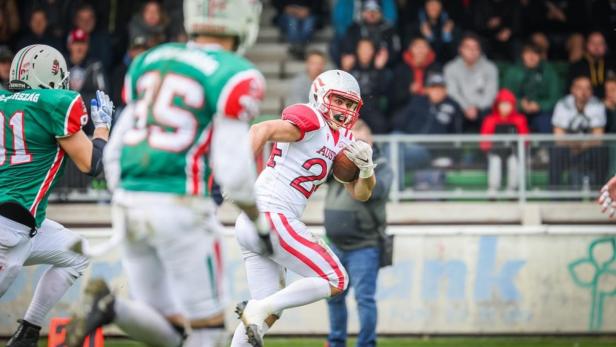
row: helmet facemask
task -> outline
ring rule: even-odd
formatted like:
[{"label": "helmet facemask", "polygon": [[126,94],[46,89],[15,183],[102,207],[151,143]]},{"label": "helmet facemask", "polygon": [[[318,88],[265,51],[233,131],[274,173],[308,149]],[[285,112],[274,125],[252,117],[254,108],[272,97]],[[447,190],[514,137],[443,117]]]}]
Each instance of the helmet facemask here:
[{"label": "helmet facemask", "polygon": [[327,110],[324,114],[328,124],[335,130],[342,128],[351,129],[359,117],[359,111],[362,105],[362,100],[355,95],[335,90],[330,90],[325,95],[323,99],[324,101],[324,105]]}]

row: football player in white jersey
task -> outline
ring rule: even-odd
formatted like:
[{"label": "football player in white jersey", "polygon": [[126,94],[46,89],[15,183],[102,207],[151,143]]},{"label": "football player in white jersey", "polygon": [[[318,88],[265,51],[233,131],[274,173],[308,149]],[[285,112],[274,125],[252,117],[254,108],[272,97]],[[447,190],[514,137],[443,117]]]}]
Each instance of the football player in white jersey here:
[{"label": "football player in white jersey", "polygon": [[[265,256],[259,253],[259,241],[253,225],[245,215],[240,215],[236,223],[236,235],[244,258],[251,300],[238,304],[236,310],[241,320],[233,336],[232,346],[262,346],[264,334],[280,316],[284,309],[301,306],[342,293],[348,287],[348,275],[338,259],[324,242],[309,231],[300,219],[308,199],[327,178],[336,155],[344,150],[346,154],[359,168],[359,178],[352,182],[346,183],[346,187],[355,199],[364,201],[370,198],[375,181],[371,147],[366,142],[354,141],[350,129],[357,119],[362,102],[358,84],[354,77],[344,71],[330,70],[319,75],[312,84],[309,94],[309,103],[291,105],[282,112],[282,119],[263,122],[252,126],[250,131],[252,147],[255,153],[259,153],[268,141],[275,142],[266,169],[260,174],[256,184],[257,203],[266,216],[272,228],[273,255]],[[284,287],[284,269],[289,269],[304,277]]]},{"label": "football player in white jersey", "polygon": [[609,180],[601,190],[601,194],[598,201],[602,208],[602,213],[608,213],[609,217],[611,218],[615,215],[616,211],[616,175]]}]

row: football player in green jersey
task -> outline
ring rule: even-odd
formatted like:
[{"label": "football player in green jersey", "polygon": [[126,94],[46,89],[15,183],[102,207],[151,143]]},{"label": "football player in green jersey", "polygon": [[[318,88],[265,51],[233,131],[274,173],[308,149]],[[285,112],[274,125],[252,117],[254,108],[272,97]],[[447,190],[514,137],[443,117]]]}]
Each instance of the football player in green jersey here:
[{"label": "football player in green jersey", "polygon": [[87,258],[69,251],[68,247],[80,237],[57,223],[46,218],[47,201],[49,193],[62,174],[66,157],[70,157],[82,172],[95,177],[102,169],[102,153],[107,141],[113,105],[104,93],[98,91],[96,100],[92,100],[91,117],[96,128],[92,142],[81,129],[88,119],[87,111],[79,93],[67,89],[68,72],[66,63],[60,52],[47,45],[31,45],[20,50],[11,63],[9,90],[0,92],[0,297],[5,293],[24,265],[47,264],[51,265],[38,282],[33,299],[17,330],[8,342],[7,346],[37,346],[40,329],[46,315],[87,267]]},{"label": "football player in green jersey", "polygon": [[[249,121],[257,115],[260,102],[264,95],[265,80],[249,61],[236,54],[243,51],[256,39],[261,5],[255,0],[229,0],[225,1],[185,0],[184,5],[185,27],[192,39],[187,43],[170,43],[161,45],[143,53],[131,63],[123,88],[127,106],[119,118],[105,153],[105,170],[109,188],[114,189],[113,223],[115,232],[125,235],[122,243],[123,261],[133,300],[127,300],[113,294],[102,280],[91,280],[86,287],[86,312],[78,313],[68,327],[67,346],[80,347],[84,338],[99,326],[113,322],[131,337],[153,346],[219,346],[225,338],[220,245],[217,233],[214,204],[207,187],[213,173],[225,194],[251,218],[261,239],[260,247],[263,253],[271,252],[269,225],[256,206],[254,188],[256,169],[248,138]],[[184,343],[185,327],[191,328]]]}]

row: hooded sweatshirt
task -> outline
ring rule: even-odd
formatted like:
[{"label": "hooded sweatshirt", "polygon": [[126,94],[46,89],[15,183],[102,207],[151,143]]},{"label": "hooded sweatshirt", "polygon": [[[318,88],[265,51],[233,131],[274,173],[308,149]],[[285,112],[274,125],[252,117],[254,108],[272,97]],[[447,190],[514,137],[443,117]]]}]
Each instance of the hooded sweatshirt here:
[{"label": "hooded sweatshirt", "polygon": [[[497,95],[492,107],[492,112],[483,121],[481,129],[481,134],[487,136],[498,134],[527,134],[529,133],[527,121],[525,116],[517,111],[516,104],[516,98],[514,94],[507,89],[501,89]],[[513,109],[509,115],[505,116],[501,115],[498,109],[498,104],[501,102],[506,102],[508,101],[513,105]],[[491,142],[483,141],[479,144],[483,151],[489,151],[491,148]]]}]

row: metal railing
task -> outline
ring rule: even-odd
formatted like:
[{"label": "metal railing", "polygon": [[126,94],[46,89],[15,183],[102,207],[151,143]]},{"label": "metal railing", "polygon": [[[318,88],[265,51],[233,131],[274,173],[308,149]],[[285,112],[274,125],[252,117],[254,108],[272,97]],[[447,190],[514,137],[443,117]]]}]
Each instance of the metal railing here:
[{"label": "metal railing", "polygon": [[[381,135],[374,138],[376,144],[388,158],[394,172],[394,180],[390,197],[392,201],[409,200],[517,200],[522,203],[528,200],[595,199],[598,191],[607,179],[616,172],[616,134],[597,137],[586,135],[571,135],[557,138],[552,135],[531,135],[527,136],[507,135],[482,136],[478,135]],[[107,202],[110,198],[103,178],[91,179],[79,172],[70,162],[63,177],[54,190],[51,201],[80,201]],[[263,154],[266,162],[269,154],[266,150]]]},{"label": "metal railing", "polygon": [[616,172],[616,135],[605,135],[600,137],[589,135],[570,135],[558,137],[551,135],[496,135],[492,136],[470,135],[387,135],[374,137],[375,142],[389,158],[394,172],[394,180],[390,197],[393,201],[406,200],[470,200],[515,199],[521,202],[531,199],[594,199],[605,180]]}]

